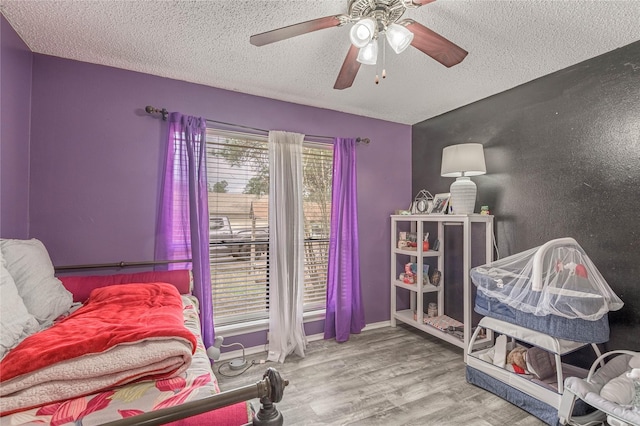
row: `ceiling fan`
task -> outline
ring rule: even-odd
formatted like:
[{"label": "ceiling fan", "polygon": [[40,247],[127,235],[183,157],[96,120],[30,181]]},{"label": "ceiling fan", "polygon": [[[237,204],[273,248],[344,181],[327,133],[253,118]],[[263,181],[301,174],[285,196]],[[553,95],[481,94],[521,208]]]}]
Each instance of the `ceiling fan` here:
[{"label": "ceiling fan", "polygon": [[400,53],[410,45],[421,51],[447,67],[453,66],[461,62],[469,52],[412,19],[399,20],[407,9],[423,6],[436,0],[348,0],[348,14],[342,14],[320,18],[250,36],[250,44],[257,46],[261,46],[319,30],[353,23],[350,33],[351,45],[333,88],[341,90],[351,86],[362,63],[370,65],[376,65],[379,35],[384,34],[389,44],[396,53]]}]

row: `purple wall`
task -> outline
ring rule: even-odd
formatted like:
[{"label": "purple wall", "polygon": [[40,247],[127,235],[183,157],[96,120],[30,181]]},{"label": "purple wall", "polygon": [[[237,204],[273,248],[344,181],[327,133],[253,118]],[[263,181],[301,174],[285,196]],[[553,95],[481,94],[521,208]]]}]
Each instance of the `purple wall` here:
[{"label": "purple wall", "polygon": [[31,99],[32,60],[33,54],[2,15],[0,17],[0,90],[2,94],[0,102],[0,140],[0,238],[19,238],[23,239],[28,237],[29,200],[29,142]]},{"label": "purple wall", "polygon": [[360,228],[361,271],[366,321],[372,323],[389,319],[389,241],[390,235],[389,216],[395,209],[406,208],[411,198],[411,126],[300,105],[112,68],[42,55],[34,53],[31,153],[30,236],[40,238],[48,248],[55,265],[152,260],[165,122],[144,112],[144,107],[148,105],[256,128],[285,130],[318,135],[371,138],[371,144],[358,147],[358,188]]}]

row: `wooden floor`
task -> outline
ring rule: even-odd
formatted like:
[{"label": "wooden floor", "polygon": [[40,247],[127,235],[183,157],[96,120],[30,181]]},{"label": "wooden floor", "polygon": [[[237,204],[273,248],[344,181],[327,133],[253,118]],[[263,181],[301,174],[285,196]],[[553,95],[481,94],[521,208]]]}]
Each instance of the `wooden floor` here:
[{"label": "wooden floor", "polygon": [[[381,328],[354,335],[348,342],[339,344],[334,341],[316,341],[308,344],[305,359],[291,354],[284,364],[269,363],[251,367],[247,372],[236,378],[227,378],[218,374],[221,390],[227,390],[259,381],[267,366],[275,367],[290,383],[284,393],[284,399],[277,405],[284,417],[286,425],[418,425],[539,426],[545,424],[517,407],[486,391],[466,383],[462,350],[418,330],[399,326]],[[247,357],[253,361],[264,358],[266,353]]]}]

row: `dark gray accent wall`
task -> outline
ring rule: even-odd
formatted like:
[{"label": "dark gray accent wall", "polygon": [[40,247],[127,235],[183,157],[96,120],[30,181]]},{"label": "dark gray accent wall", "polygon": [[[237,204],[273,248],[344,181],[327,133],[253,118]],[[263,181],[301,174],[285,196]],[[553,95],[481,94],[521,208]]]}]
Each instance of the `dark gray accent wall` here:
[{"label": "dark gray accent wall", "polygon": [[477,141],[484,145],[488,174],[472,178],[478,185],[477,212],[480,205],[488,205],[495,216],[497,244],[502,257],[539,245],[551,239],[568,236],[576,239],[595,263],[609,284],[625,303],[622,310],[610,314],[612,333],[609,347],[640,350],[640,243],[640,41],[629,45],[413,126],[412,146],[413,194],[424,187],[432,192],[447,192],[453,179],[440,177],[441,149],[448,145]]}]

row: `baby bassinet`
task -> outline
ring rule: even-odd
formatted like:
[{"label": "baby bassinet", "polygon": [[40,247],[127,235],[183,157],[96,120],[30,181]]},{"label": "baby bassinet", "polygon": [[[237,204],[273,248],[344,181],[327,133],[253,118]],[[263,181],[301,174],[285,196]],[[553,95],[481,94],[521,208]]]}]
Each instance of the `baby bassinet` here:
[{"label": "baby bassinet", "polygon": [[589,343],[605,343],[609,338],[608,311],[621,309],[623,303],[611,289],[593,263],[575,240],[571,238],[562,238],[547,242],[543,245],[476,268],[471,269],[471,278],[477,288],[475,311],[483,315],[509,322],[559,338]]}]

